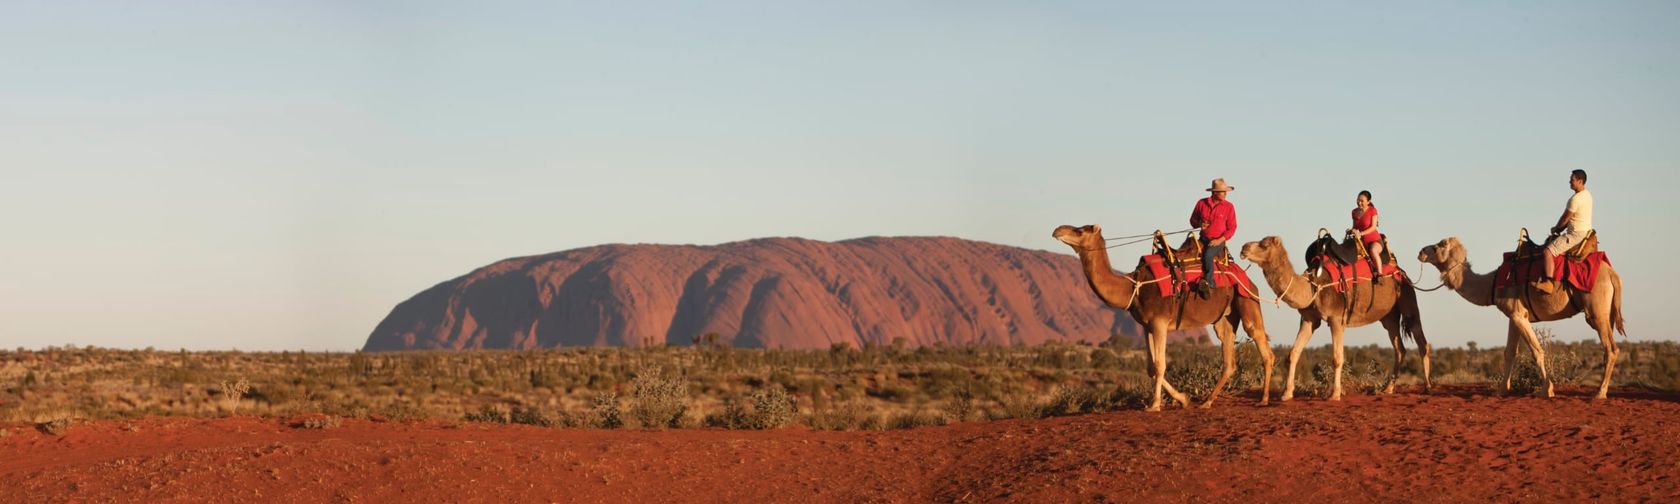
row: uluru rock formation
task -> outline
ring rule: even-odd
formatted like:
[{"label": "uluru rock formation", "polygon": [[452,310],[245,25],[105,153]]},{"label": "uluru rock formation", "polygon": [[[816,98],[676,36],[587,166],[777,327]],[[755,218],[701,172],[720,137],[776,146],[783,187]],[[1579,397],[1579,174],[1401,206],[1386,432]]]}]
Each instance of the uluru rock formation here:
[{"label": "uluru rock formation", "polygon": [[[571,346],[689,345],[699,334],[716,333],[721,342],[743,347],[778,348],[828,348],[837,343],[889,345],[902,336],[909,345],[1038,344],[1051,341],[1102,342],[1115,335],[1135,346],[1143,333],[1129,315],[1102,305],[1085,280],[1077,257],[947,237],[871,237],[834,242],[789,238],[767,238],[708,246],[674,245],[604,245],[500,261],[432,287],[397,305],[368,337],[364,350],[445,349],[526,349]],[[1208,343],[1205,329],[1174,334],[1174,340]]]}]

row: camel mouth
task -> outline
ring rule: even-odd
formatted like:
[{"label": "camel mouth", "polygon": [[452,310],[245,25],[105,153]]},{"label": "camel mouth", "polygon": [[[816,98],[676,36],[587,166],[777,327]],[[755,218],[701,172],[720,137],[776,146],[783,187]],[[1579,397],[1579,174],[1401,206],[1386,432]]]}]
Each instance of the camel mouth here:
[{"label": "camel mouth", "polygon": [[1420,249],[1417,256],[1419,261],[1438,266],[1441,265],[1439,249],[1439,245],[1429,245]]},{"label": "camel mouth", "polygon": [[1081,228],[1068,225],[1060,225],[1052,232],[1051,237],[1059,241],[1072,247],[1079,248],[1083,247],[1083,243],[1088,233],[1094,232],[1094,225]]}]

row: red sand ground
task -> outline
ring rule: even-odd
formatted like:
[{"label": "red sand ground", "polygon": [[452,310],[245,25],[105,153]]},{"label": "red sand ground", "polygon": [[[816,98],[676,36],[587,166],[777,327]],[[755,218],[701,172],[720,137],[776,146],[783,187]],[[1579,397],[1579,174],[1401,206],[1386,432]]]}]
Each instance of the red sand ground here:
[{"label": "red sand ground", "polygon": [[1339,404],[1309,399],[1261,409],[1246,400],[1227,400],[1211,411],[1174,409],[1159,413],[1128,411],[1029,421],[1002,421],[888,432],[813,432],[797,428],[765,432],[704,430],[640,431],[555,430],[523,426],[410,424],[352,421],[330,430],[294,429],[286,419],[157,419],[80,423],[58,437],[16,424],[0,442],[0,499],[6,502],[191,501],[355,502],[635,502],[702,501],[722,502],[999,501],[1053,502],[1494,501],[1573,502],[1594,498],[1622,501],[1680,502],[1680,396],[1617,390],[1610,401],[1592,403],[1579,388],[1558,399],[1486,397],[1487,387],[1452,387],[1433,395],[1355,396]]}]

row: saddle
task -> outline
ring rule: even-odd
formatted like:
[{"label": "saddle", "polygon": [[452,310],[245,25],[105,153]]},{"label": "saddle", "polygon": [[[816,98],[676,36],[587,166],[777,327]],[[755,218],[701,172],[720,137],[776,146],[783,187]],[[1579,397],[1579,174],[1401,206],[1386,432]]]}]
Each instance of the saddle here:
[{"label": "saddle", "polygon": [[[1170,249],[1170,254],[1162,253],[1166,257],[1171,258],[1174,266],[1180,270],[1189,265],[1200,265],[1203,247],[1199,239],[1193,236],[1188,236],[1182,245],[1175,249]],[[1232,261],[1229,251],[1231,247],[1226,247],[1223,256],[1216,259],[1220,266],[1228,264]],[[1164,239],[1159,239],[1156,244],[1157,249],[1164,245]]]},{"label": "saddle", "polygon": [[[1543,244],[1536,244],[1524,228],[1519,239],[1518,245],[1513,257],[1513,261],[1522,262],[1540,260],[1544,255],[1544,249],[1552,243],[1558,236],[1549,236]],[[1584,260],[1598,251],[1598,241],[1596,235],[1596,230],[1592,230],[1583,241],[1565,253],[1567,260],[1579,262]]]},{"label": "saddle", "polygon": [[[1320,258],[1329,257],[1342,265],[1353,265],[1368,258],[1368,251],[1365,246],[1354,238],[1348,237],[1340,242],[1335,241],[1330,235],[1324,233],[1321,237],[1308,247],[1306,253],[1306,262],[1310,268],[1319,266]],[[1388,245],[1386,235],[1380,235],[1380,241],[1384,249],[1384,262],[1388,264],[1396,264],[1392,249]]]},{"label": "saddle", "polygon": [[[1165,238],[1157,236],[1152,253],[1139,259],[1139,270],[1147,268],[1156,279],[1172,279],[1155,285],[1163,297],[1188,294],[1191,290],[1188,286],[1201,280],[1208,270],[1201,267],[1201,255],[1203,247],[1199,240],[1189,236],[1177,249],[1167,246]],[[1237,295],[1250,299],[1256,299],[1256,287],[1243,270],[1234,265],[1227,246],[1225,253],[1217,259],[1215,268],[1208,268],[1221,273],[1213,276],[1215,285],[1220,288],[1233,287]]]}]

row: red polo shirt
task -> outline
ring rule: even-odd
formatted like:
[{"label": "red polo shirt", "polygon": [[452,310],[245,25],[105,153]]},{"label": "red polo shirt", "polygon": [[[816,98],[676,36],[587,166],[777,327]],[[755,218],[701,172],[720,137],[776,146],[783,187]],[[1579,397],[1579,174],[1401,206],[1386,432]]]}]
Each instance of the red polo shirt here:
[{"label": "red polo shirt", "polygon": [[1190,220],[1191,225],[1198,228],[1205,222],[1208,226],[1201,236],[1209,240],[1216,239],[1223,239],[1228,240],[1233,236],[1237,226],[1236,214],[1233,205],[1227,200],[1216,204],[1211,197],[1201,199],[1197,202]]}]

